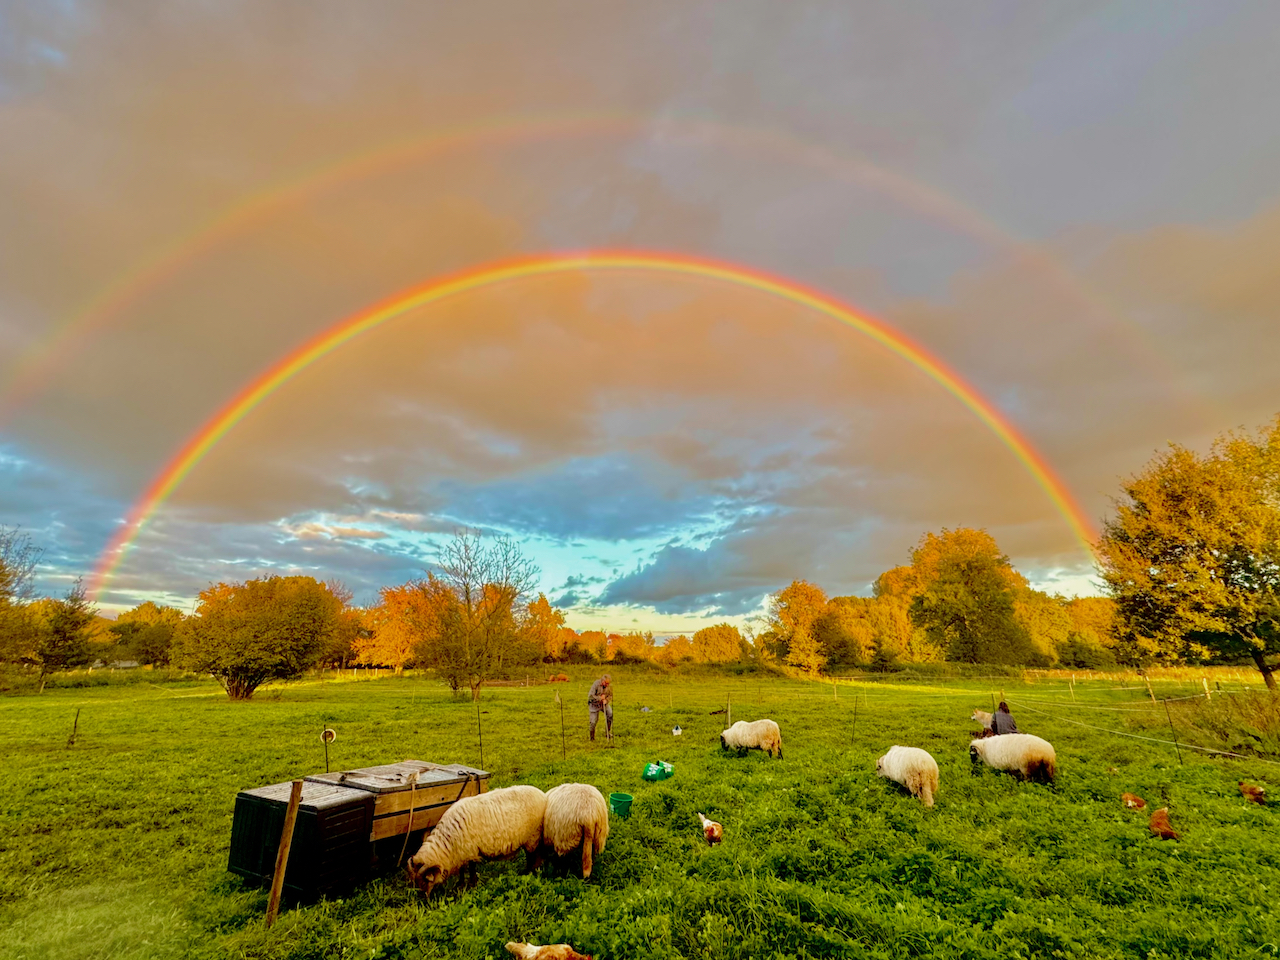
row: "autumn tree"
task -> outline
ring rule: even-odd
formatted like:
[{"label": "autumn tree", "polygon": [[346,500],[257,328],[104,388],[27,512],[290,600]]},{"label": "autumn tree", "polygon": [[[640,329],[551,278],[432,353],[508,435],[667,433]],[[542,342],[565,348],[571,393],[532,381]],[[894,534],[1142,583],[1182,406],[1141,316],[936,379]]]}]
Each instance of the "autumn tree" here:
[{"label": "autumn tree", "polygon": [[1031,659],[1026,662],[1036,666],[1047,666],[1060,659],[1060,651],[1065,648],[1071,638],[1073,625],[1063,598],[1029,588],[1016,592],[1014,600],[1014,614],[1019,624],[1026,630],[1032,651]]},{"label": "autumn tree", "polygon": [[655,651],[655,660],[664,665],[673,667],[697,658],[694,645],[687,636],[682,634],[668,639]]},{"label": "autumn tree", "polygon": [[415,580],[402,585],[381,587],[379,603],[364,614],[363,627],[351,641],[353,653],[358,663],[391,667],[397,676],[403,675],[406,666],[415,660],[417,647],[438,628],[439,615],[430,584]]},{"label": "autumn tree", "polygon": [[523,619],[523,630],[527,640],[537,649],[540,660],[555,661],[562,657],[566,638],[564,634],[565,626],[565,614],[560,610],[552,606],[543,593],[539,593],[537,599],[529,602],[526,607]]},{"label": "autumn tree", "polygon": [[929,639],[927,631],[912,622],[910,614],[911,605],[922,590],[917,573],[910,565],[894,568],[882,574],[874,583],[872,602],[868,609],[868,619],[873,631],[872,665],[880,669],[890,668],[898,662],[933,662],[945,659],[945,651]]},{"label": "autumn tree", "polygon": [[813,638],[812,629],[814,622],[826,607],[827,597],[821,588],[802,580],[797,580],[770,597],[763,628],[756,642],[771,659],[787,662],[798,636],[807,654],[817,655],[817,641]]},{"label": "autumn tree", "polygon": [[478,534],[459,533],[441,549],[438,580],[457,602],[443,608],[437,630],[426,640],[424,652],[430,662],[465,678],[474,701],[480,699],[482,685],[508,667],[531,662],[536,657],[522,630],[522,616],[540,572],[510,537],[501,536],[487,546]]},{"label": "autumn tree", "polygon": [[847,666],[861,666],[870,662],[874,654],[875,638],[873,625],[870,619],[870,609],[874,601],[858,597],[833,597],[814,622],[813,631],[821,651],[829,663]]},{"label": "autumn tree", "polygon": [[22,656],[25,661],[39,668],[39,677],[42,691],[48,675],[56,671],[88,665],[94,661],[90,644],[94,631],[96,612],[88,602],[82,582],[78,580],[67,591],[62,598],[41,600],[35,606],[33,641]]},{"label": "autumn tree", "polygon": [[726,622],[703,628],[695,632],[691,640],[692,659],[702,663],[735,663],[743,660],[745,641],[738,628]]},{"label": "autumn tree", "polygon": [[912,622],[926,631],[933,644],[947,651],[947,659],[973,663],[1028,664],[1034,653],[1027,630],[1017,619],[1014,600],[1028,585],[986,531],[961,528],[953,531],[944,529],[941,534],[926,533],[912,554],[912,564],[921,587],[910,608]]},{"label": "autumn tree", "polygon": [[623,635],[614,634],[609,636],[608,660],[624,664],[650,661],[654,659],[656,646],[652,632],[632,631]]},{"label": "autumn tree", "polygon": [[1198,649],[1225,658],[1251,658],[1270,689],[1277,688],[1273,674],[1280,649],[1280,417],[1257,435],[1230,433],[1216,440],[1206,457],[1175,444],[1157,456],[1139,473],[1126,481],[1099,543],[1100,565],[1108,593],[1115,601],[1122,651],[1133,657],[1172,659]]},{"label": "autumn tree", "polygon": [[184,620],[174,636],[172,659],[175,665],[216,676],[233,700],[249,699],[259,685],[270,680],[294,678],[316,663],[337,626],[344,604],[326,585],[305,576],[281,577],[276,576],[239,583],[218,583],[201,592],[195,613]]},{"label": "autumn tree", "polygon": [[110,629],[120,650],[142,664],[165,666],[169,664],[173,638],[184,617],[181,611],[172,607],[159,605],[152,601],[146,601],[134,608],[120,614]]}]

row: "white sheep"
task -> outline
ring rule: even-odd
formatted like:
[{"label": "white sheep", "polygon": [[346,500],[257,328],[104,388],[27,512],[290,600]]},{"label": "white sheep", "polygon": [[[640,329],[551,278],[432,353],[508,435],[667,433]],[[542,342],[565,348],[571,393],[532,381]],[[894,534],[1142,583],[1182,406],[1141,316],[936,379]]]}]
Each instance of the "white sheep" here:
[{"label": "white sheep", "polygon": [[465,865],[469,865],[474,876],[474,863],[482,859],[511,857],[524,848],[529,869],[537,865],[537,856],[542,839],[543,824],[547,796],[535,786],[520,785],[493,790],[476,796],[463,798],[452,804],[407,864],[408,876],[424,894],[429,895],[434,888]]},{"label": "white sheep", "polygon": [[977,739],[970,741],[970,755],[973,762],[981,761],[996,770],[1017,772],[1023,779],[1052,782],[1056,772],[1056,755],[1052,745],[1041,738],[1028,734],[1007,734],[999,736]]},{"label": "white sheep", "polygon": [[981,710],[974,709],[969,719],[979,722],[984,729],[984,735],[990,735],[992,732],[993,714]]},{"label": "white sheep", "polygon": [[939,786],[939,771],[935,760],[926,750],[894,744],[887,753],[876,760],[876,772],[878,776],[885,777],[905,787],[927,807],[933,807],[933,798]]},{"label": "white sheep", "polygon": [[603,852],[609,831],[609,809],[604,797],[598,789],[588,784],[570,783],[557,786],[547,792],[543,828],[544,844],[552,848],[558,856],[564,856],[580,846],[583,879],[589,879],[592,868],[592,855]]},{"label": "white sheep", "polygon": [[759,749],[767,751],[772,758],[775,750],[778,758],[782,759],[782,746],[779,725],[771,719],[762,719],[751,722],[738,721],[720,735],[722,749],[735,749],[741,754],[750,749]]}]

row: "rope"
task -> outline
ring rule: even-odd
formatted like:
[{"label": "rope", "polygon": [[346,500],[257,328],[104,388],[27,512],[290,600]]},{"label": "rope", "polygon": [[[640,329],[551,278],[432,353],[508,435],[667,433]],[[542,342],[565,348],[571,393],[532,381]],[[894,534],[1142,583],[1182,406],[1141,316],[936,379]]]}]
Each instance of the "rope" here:
[{"label": "rope", "polygon": [[1228,751],[1202,747],[1180,741],[1166,740],[1113,730],[1066,718],[1057,717],[1040,710],[1030,707],[1019,701],[1009,701],[1019,704],[1019,709],[1025,709],[1057,721],[1075,725],[1117,736],[1176,746],[1199,751],[1205,753],[1243,759],[1280,766],[1280,761],[1275,761],[1255,756],[1245,755]]}]

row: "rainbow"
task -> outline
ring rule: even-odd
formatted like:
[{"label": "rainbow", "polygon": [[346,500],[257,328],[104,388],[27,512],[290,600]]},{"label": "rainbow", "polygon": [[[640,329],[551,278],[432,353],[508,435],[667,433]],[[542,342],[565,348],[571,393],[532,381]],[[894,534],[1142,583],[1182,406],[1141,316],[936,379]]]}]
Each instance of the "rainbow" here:
[{"label": "rainbow", "polygon": [[[592,113],[536,118],[496,118],[427,136],[394,141],[369,151],[302,171],[285,181],[251,194],[165,243],[83,304],[42,342],[31,346],[17,361],[13,375],[0,391],[0,425],[4,425],[28,399],[43,390],[64,358],[211,253],[287,211],[316,197],[453,152],[583,136],[647,136],[656,140],[702,141],[778,158],[804,166],[830,178],[888,196],[903,207],[1000,252],[1047,287],[1081,307],[1082,315],[1106,319],[1110,329],[1127,332],[1135,353],[1152,371],[1185,390],[1185,373],[1177,370],[1155,341],[1087,287],[1060,261],[1012,236],[997,224],[932,186],[853,155],[843,155],[773,130],[730,126],[709,121],[675,118],[653,119],[606,113]],[[1221,417],[1196,410],[1205,422],[1220,422]]]},{"label": "rainbow", "polygon": [[901,332],[826,295],[783,278],[729,263],[655,251],[599,250],[534,255],[482,265],[410,288],[340,321],[302,345],[263,372],[193,434],[149,484],[99,558],[89,592],[96,599],[115,572],[147,522],[221,439],[263,402],[307,367],[363,334],[409,312],[463,294],[522,279],[580,272],[647,272],[695,277],[754,290],[824,314],[862,333],[923,372],[969,409],[1011,452],[1050,499],[1090,559],[1096,534],[1066,485],[1015,426],[959,374]]}]

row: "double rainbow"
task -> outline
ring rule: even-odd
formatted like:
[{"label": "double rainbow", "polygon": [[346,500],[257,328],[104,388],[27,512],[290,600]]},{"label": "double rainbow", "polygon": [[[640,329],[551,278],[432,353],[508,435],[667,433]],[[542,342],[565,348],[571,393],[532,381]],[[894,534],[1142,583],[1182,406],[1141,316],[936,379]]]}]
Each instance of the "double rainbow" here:
[{"label": "double rainbow", "polygon": [[644,272],[695,277],[754,290],[815,311],[856,329],[920,370],[962,403],[1004,444],[1038,484],[1067,523],[1087,556],[1092,557],[1094,534],[1091,524],[1061,478],[1008,419],[955,371],[899,331],[828,296],[794,282],[756,270],[724,262],[654,251],[601,250],[542,254],[485,264],[410,288],[334,324],[264,371],[200,428],[154,478],[100,556],[90,588],[91,597],[100,594],[151,517],[222,438],[260,404],[307,367],[357,337],[411,311],[470,292],[523,279],[579,272]]}]

